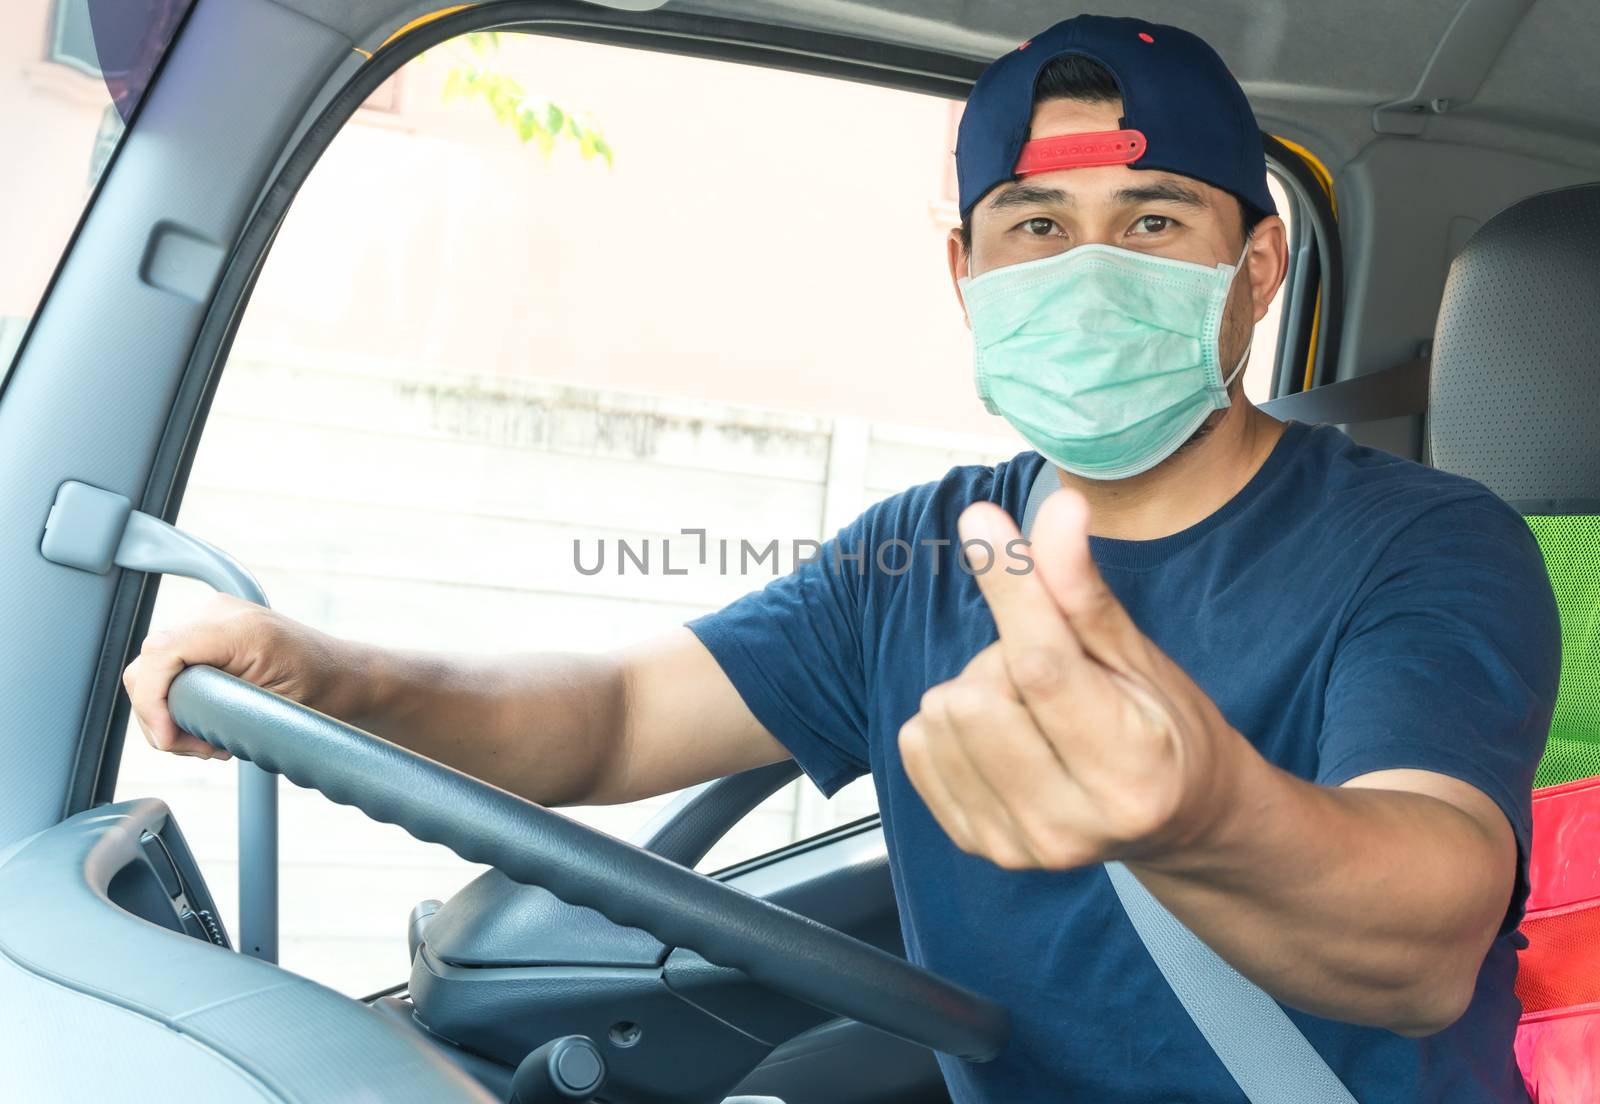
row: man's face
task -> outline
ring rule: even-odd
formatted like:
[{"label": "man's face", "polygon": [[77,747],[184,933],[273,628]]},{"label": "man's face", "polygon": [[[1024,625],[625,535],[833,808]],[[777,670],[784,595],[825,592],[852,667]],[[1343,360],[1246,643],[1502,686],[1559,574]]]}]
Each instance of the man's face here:
[{"label": "man's face", "polygon": [[[1085,243],[1097,243],[1205,265],[1237,263],[1245,244],[1241,206],[1231,194],[1187,176],[1112,165],[1035,174],[994,188],[972,210],[970,255],[953,232],[950,251],[951,274],[955,279],[1058,254]],[[1243,272],[1236,278],[1224,319],[1221,349],[1225,372],[1244,351],[1254,324],[1263,316],[1282,279],[1288,257],[1282,221],[1273,216],[1257,225]],[[1121,101],[1090,103],[1074,100],[1049,100],[1034,108],[1030,138],[1120,129]]]}]

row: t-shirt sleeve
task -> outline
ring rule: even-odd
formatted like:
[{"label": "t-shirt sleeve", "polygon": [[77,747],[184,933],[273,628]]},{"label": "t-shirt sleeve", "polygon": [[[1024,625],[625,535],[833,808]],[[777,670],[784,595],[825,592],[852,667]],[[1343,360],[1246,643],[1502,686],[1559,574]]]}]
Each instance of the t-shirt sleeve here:
[{"label": "t-shirt sleeve", "polygon": [[870,519],[871,510],[823,544],[819,554],[789,574],[715,612],[690,621],[688,625],[718,662],[756,718],[789,752],[822,792],[831,795],[847,782],[868,772],[866,702],[861,614],[862,560],[858,557]]},{"label": "t-shirt sleeve", "polygon": [[1536,767],[1545,746],[1559,678],[1560,652],[1559,616],[1537,544],[1523,519],[1486,492],[1430,509],[1398,533],[1377,560],[1357,596],[1336,651],[1326,692],[1317,781],[1333,786],[1373,771],[1406,768],[1433,771],[1465,781],[1496,801],[1512,826],[1519,848],[1518,878],[1505,930],[1519,922],[1526,893],[1526,865],[1531,839],[1531,790]]}]

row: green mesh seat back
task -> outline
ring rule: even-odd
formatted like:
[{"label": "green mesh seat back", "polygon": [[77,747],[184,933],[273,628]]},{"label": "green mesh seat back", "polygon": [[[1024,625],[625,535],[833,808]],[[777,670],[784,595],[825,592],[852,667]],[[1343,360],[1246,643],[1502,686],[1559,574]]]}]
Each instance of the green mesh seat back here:
[{"label": "green mesh seat back", "polygon": [[1600,775],[1600,517],[1589,515],[1530,517],[1526,519],[1542,550],[1560,614],[1562,650],[1560,686],[1547,747],[1536,774],[1536,786],[1547,786]]}]

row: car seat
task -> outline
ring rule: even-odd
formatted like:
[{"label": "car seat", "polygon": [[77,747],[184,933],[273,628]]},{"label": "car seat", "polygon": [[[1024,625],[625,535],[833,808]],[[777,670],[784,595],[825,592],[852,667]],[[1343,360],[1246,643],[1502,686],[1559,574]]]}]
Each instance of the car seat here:
[{"label": "car seat", "polygon": [[1435,466],[1479,480],[1523,514],[1540,545],[1560,611],[1562,652],[1560,687],[1546,751],[1537,769],[1528,908],[1520,929],[1528,944],[1520,951],[1517,992],[1524,1009],[1517,1041],[1517,1057],[1536,1104],[1600,1102],[1600,183],[1543,193],[1521,201],[1484,224],[1452,264],[1436,329],[1428,414],[1430,455]]}]

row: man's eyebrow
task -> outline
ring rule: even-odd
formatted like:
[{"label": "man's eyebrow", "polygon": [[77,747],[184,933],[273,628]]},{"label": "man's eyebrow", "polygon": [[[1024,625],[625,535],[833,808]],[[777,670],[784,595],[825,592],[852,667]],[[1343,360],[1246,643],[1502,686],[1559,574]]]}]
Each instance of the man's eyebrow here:
[{"label": "man's eyebrow", "polygon": [[1118,202],[1129,205],[1147,202],[1163,201],[1200,209],[1209,208],[1209,204],[1200,193],[1176,181],[1167,180],[1119,189],[1115,196]]},{"label": "man's eyebrow", "polygon": [[1034,205],[1071,205],[1076,201],[1071,194],[1061,189],[1027,184],[1018,184],[996,194],[989,204],[990,208],[996,210],[1014,207]]}]

